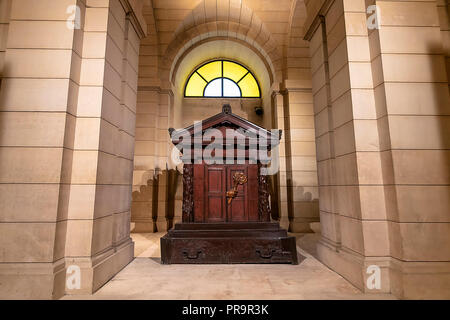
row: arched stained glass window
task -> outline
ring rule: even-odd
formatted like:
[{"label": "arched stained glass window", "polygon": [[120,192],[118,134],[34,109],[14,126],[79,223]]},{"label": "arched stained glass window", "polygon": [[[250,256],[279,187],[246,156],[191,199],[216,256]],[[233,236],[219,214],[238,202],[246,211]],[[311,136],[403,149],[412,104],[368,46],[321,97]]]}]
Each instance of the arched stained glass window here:
[{"label": "arched stained glass window", "polygon": [[245,67],[235,62],[224,60],[216,60],[207,63],[201,66],[190,75],[185,88],[185,97],[230,98],[260,98],[261,94],[259,85],[253,74]]}]

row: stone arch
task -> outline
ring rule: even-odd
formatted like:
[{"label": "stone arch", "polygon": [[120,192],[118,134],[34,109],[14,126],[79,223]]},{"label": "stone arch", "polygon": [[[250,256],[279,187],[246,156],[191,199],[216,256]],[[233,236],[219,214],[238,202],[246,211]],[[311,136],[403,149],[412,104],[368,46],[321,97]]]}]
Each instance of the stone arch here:
[{"label": "stone arch", "polygon": [[191,51],[205,43],[222,40],[230,41],[238,43],[246,47],[254,52],[261,60],[264,64],[265,68],[268,72],[270,80],[270,85],[274,84],[276,77],[276,75],[273,64],[269,58],[255,46],[251,46],[248,42],[238,38],[230,38],[223,36],[218,36],[214,37],[205,38],[201,37],[197,37],[193,40],[194,44],[193,44],[188,47],[183,47],[180,51],[175,57],[171,67],[170,74],[170,81],[175,84],[175,80],[179,66],[183,60]]},{"label": "stone arch", "polygon": [[176,62],[184,52],[199,42],[220,37],[237,41],[246,42],[249,46],[253,46],[267,62],[270,67],[271,71],[274,75],[273,80],[276,83],[281,81],[282,61],[283,53],[276,41],[272,36],[268,29],[261,20],[253,11],[241,1],[230,2],[230,6],[227,10],[207,11],[209,0],[203,0],[186,17],[176,30],[172,40],[167,47],[160,63],[160,70],[159,75],[162,80],[171,80]]}]

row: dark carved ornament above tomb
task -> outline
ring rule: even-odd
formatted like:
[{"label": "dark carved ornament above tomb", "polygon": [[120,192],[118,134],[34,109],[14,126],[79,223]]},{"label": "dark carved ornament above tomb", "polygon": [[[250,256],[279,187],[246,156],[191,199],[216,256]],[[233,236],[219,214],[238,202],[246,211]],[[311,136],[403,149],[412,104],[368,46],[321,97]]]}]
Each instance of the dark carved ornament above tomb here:
[{"label": "dark carved ornament above tomb", "polygon": [[223,107],[222,112],[225,114],[232,114],[232,110],[231,105],[227,104],[226,103]]}]

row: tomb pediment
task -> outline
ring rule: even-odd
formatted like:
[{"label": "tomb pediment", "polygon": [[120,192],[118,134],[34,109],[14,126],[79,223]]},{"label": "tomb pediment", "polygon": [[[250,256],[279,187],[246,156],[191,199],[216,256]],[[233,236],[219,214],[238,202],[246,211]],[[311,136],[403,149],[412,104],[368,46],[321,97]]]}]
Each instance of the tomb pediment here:
[{"label": "tomb pediment", "polygon": [[[185,128],[178,130],[172,128],[168,130],[172,138],[172,142],[176,147],[180,144],[184,145],[189,144],[200,143],[205,146],[211,143],[212,137],[216,138],[212,130],[219,130],[222,134],[223,140],[223,144],[229,143],[231,139],[246,139],[245,145],[267,145],[268,150],[278,145],[282,137],[282,130],[268,130],[232,113],[231,106],[225,105],[221,113]],[[189,142],[186,142],[186,137],[190,137]],[[227,142],[227,136],[229,139]]]}]

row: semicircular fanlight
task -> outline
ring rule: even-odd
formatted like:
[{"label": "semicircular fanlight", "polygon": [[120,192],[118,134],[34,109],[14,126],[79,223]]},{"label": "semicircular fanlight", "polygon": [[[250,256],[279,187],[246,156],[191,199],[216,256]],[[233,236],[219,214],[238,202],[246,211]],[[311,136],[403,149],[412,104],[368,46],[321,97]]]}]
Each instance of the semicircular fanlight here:
[{"label": "semicircular fanlight", "polygon": [[216,60],[207,63],[201,66],[194,71],[189,78],[186,84],[185,91],[185,97],[228,98],[260,98],[261,94],[259,85],[253,74],[246,68],[238,63],[226,60]]}]

